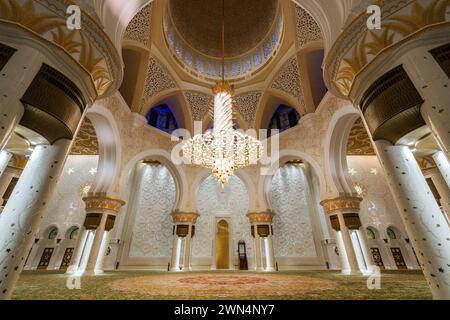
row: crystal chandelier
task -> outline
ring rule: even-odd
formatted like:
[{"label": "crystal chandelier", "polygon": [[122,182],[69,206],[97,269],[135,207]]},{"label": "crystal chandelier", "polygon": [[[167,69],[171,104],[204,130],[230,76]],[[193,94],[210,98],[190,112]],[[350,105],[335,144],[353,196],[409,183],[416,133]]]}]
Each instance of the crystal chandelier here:
[{"label": "crystal chandelier", "polygon": [[232,97],[234,93],[233,87],[224,79],[224,1],[222,1],[223,10],[222,21],[222,81],[217,84],[213,87],[214,101],[214,107],[213,111],[214,125],[213,130],[202,134],[198,134],[184,143],[182,147],[183,155],[184,159],[193,164],[211,169],[213,177],[223,186],[228,183],[235,170],[256,163],[261,158],[263,151],[262,143],[254,137],[246,135],[241,132],[234,129],[232,119]]}]

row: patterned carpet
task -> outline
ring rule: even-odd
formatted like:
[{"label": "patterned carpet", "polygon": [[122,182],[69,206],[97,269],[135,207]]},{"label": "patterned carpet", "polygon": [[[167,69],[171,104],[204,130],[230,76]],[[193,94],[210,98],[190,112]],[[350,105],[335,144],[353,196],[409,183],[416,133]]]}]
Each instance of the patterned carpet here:
[{"label": "patterned carpet", "polygon": [[160,296],[177,296],[182,299],[186,298],[195,297],[208,298],[206,297],[229,298],[240,296],[253,296],[258,299],[262,299],[277,296],[290,296],[294,297],[308,292],[315,291],[334,290],[337,285],[337,281],[322,279],[299,275],[269,274],[262,275],[250,274],[226,274],[216,273],[211,275],[199,274],[169,274],[157,276],[146,276],[117,280],[110,283],[109,286],[114,290],[129,292],[136,292],[146,294],[152,294]]},{"label": "patterned carpet", "polygon": [[152,299],[282,299],[362,299],[431,299],[431,294],[421,271],[383,271],[381,278],[381,288],[377,290],[369,290],[366,283],[368,277],[360,276],[345,276],[335,271],[301,271],[266,273],[244,272],[206,272],[174,273],[150,271],[126,271],[108,272],[100,276],[84,276],[79,279],[79,288],[74,288],[72,279],[60,272],[38,271],[26,271],[21,274],[13,295],[13,299],[41,300],[46,299],[65,299],[108,300],[127,299],[137,300]]}]

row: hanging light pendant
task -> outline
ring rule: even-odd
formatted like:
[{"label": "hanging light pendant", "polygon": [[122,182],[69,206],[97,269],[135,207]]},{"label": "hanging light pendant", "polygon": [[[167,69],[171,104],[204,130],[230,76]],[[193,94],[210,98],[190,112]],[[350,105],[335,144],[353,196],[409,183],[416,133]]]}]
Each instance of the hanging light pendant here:
[{"label": "hanging light pendant", "polygon": [[225,79],[225,60],[224,56],[225,44],[224,40],[225,36],[225,13],[224,0],[222,0],[222,81],[216,84],[212,89],[214,96],[214,125],[213,130],[205,133],[196,135],[184,143],[182,147],[183,157],[190,163],[211,169],[213,177],[223,186],[228,183],[235,170],[256,163],[261,158],[263,151],[262,143],[255,138],[244,134],[239,131],[233,129],[232,114],[232,98],[234,94],[234,89]]}]

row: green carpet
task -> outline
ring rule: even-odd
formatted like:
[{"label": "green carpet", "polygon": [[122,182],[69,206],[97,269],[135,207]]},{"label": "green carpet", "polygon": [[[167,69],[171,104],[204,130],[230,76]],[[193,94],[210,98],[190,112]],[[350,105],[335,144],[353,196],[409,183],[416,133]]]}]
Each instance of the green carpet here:
[{"label": "green carpet", "polygon": [[[100,276],[85,276],[80,279],[81,289],[67,289],[67,276],[61,273],[44,271],[27,271],[22,273],[15,290],[13,299],[155,299],[308,299],[431,299],[431,295],[421,271],[383,271],[381,279],[381,290],[368,290],[366,283],[367,278],[362,276],[344,276],[337,272],[326,271],[320,272],[280,272],[268,274],[249,272],[230,272],[226,273],[204,272],[178,273],[156,272],[110,272]],[[217,296],[217,292],[228,292],[228,296]],[[176,294],[182,290],[184,295]],[[258,286],[265,290],[257,290]]]}]

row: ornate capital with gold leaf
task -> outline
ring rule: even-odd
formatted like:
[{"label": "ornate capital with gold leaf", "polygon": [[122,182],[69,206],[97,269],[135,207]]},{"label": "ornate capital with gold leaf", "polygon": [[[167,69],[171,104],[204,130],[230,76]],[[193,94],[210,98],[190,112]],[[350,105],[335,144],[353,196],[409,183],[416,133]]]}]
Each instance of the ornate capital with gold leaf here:
[{"label": "ornate capital with gold leaf", "polygon": [[199,215],[198,213],[192,212],[182,212],[177,210],[173,212],[172,211],[171,217],[172,215],[173,222],[174,224],[181,223],[190,223],[195,224]]},{"label": "ornate capital with gold leaf", "polygon": [[70,30],[67,26],[67,18],[69,17],[66,13],[68,6],[72,4],[69,0],[0,0],[0,25],[5,24],[13,25],[32,32],[32,34],[40,36],[42,40],[59,47],[82,67],[90,76],[98,96],[103,97],[117,90],[122,80],[123,74],[121,58],[112,42],[101,26],[85,12],[81,9],[81,29]]},{"label": "ornate capital with gold leaf", "polygon": [[333,214],[339,212],[345,213],[347,212],[358,213],[360,209],[360,203],[363,199],[359,197],[347,196],[339,197],[333,199],[329,199],[325,200],[320,203],[324,208],[325,212],[328,214]]},{"label": "ornate capital with gold leaf", "polygon": [[83,198],[83,200],[85,203],[85,208],[87,213],[105,213],[117,215],[121,208],[125,203],[125,201],[118,199],[110,198],[103,194],[89,194],[88,196]]},{"label": "ornate capital with gold leaf", "polygon": [[391,52],[410,39],[418,35],[423,31],[442,26],[450,26],[450,1],[446,0],[379,0],[375,4],[381,7],[381,29],[370,30],[367,26],[368,14],[364,11],[350,23],[346,27],[337,39],[327,55],[324,64],[327,86],[334,93],[344,97],[352,96],[352,88],[358,76],[383,53]]},{"label": "ornate capital with gold leaf", "polygon": [[266,211],[262,212],[251,212],[247,214],[248,219],[249,217],[250,224],[262,223],[266,223],[270,224],[273,222],[274,212],[270,211]]}]

